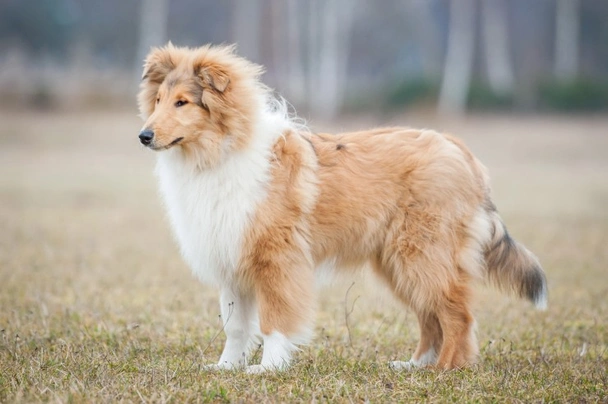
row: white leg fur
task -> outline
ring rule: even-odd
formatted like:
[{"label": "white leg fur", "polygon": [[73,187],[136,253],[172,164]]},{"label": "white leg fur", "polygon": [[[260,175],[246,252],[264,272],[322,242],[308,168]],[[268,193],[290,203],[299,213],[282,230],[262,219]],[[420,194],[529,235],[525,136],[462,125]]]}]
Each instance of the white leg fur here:
[{"label": "white leg fur", "polygon": [[432,346],[430,349],[422,354],[418,360],[413,357],[408,361],[394,361],[389,363],[389,367],[396,370],[405,370],[409,371],[414,369],[431,365],[435,364],[437,360],[437,353]]},{"label": "white leg fur", "polygon": [[264,347],[262,360],[260,365],[252,365],[247,368],[247,373],[262,373],[266,371],[277,370],[284,370],[289,366],[292,354],[298,348],[284,335],[276,331],[264,337]]},{"label": "white leg fur", "polygon": [[254,319],[254,306],[251,298],[248,298],[227,288],[222,290],[220,298],[220,302],[222,318],[224,325],[224,331],[227,337],[226,343],[223,352],[217,365],[208,366],[208,369],[226,369],[243,368],[247,366],[247,358],[250,352],[253,340],[253,331],[252,322]]}]

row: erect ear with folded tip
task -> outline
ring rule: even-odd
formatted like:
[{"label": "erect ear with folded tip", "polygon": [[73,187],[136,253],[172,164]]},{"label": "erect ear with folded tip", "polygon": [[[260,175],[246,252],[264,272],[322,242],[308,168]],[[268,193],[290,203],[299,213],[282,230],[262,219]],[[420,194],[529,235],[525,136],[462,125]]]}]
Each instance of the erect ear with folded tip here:
[{"label": "erect ear with folded tip", "polygon": [[221,93],[226,90],[230,82],[230,78],[222,69],[215,66],[203,66],[199,72],[199,76],[204,83],[208,85],[215,90]]},{"label": "erect ear with folded tip", "polygon": [[174,69],[177,61],[173,59],[179,55],[176,55],[175,48],[170,44],[166,47],[153,49],[146,58],[144,65],[144,70],[142,80],[148,80],[149,82],[159,84],[163,82],[168,73]]}]

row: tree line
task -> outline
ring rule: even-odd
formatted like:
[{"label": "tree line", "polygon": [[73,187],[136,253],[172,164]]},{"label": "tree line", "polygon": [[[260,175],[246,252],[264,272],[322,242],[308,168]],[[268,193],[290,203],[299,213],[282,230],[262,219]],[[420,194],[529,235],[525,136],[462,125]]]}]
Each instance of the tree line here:
[{"label": "tree line", "polygon": [[[267,67],[266,81],[296,105],[316,116],[331,118],[346,108],[392,107],[405,108],[415,102],[430,102],[443,114],[460,114],[477,104],[531,110],[538,109],[546,93],[559,102],[596,101],[591,107],[608,107],[608,90],[603,93],[608,70],[608,2],[601,0],[295,0],[234,0],[219,2],[208,0],[143,0],[91,2],[24,0],[0,0],[0,65],[18,48],[24,55],[22,59],[33,69],[42,60],[59,70],[75,63],[98,70],[108,69],[126,74],[129,82],[136,82],[143,57],[150,47],[171,40],[177,44],[194,46],[209,42],[221,43],[236,42],[240,53]],[[0,92],[4,83],[0,76]]]}]

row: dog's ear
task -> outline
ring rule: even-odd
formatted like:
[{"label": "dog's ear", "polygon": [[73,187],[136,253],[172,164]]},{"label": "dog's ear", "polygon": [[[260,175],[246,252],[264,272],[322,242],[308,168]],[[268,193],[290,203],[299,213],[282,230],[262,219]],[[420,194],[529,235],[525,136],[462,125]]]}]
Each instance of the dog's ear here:
[{"label": "dog's ear", "polygon": [[204,83],[220,93],[222,93],[226,90],[230,83],[230,78],[226,72],[220,67],[214,65],[208,66],[199,66],[198,71],[198,75],[203,82]]},{"label": "dog's ear", "polygon": [[142,77],[142,81],[147,81],[156,84],[161,84],[164,80],[167,74],[175,68],[178,61],[179,51],[170,43],[165,47],[152,49],[146,58],[144,65],[144,69]]},{"label": "dog's ear", "polygon": [[140,114],[144,119],[151,115],[154,110],[158,89],[167,76],[187,55],[187,48],[174,47],[170,42],[165,47],[152,49],[146,58],[144,68],[138,99]]}]

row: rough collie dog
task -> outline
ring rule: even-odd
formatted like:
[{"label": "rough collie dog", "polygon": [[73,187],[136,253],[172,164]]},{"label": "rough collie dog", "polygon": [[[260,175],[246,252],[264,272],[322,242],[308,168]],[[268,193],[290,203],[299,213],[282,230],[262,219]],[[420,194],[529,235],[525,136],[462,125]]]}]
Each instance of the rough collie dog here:
[{"label": "rough collie dog", "polygon": [[[315,278],[325,272],[339,273],[369,270],[385,283],[399,300],[416,312],[420,327],[420,343],[410,360],[391,363],[394,368],[408,369],[427,365],[447,370],[475,363],[478,352],[470,306],[472,280],[485,279],[532,301],[541,309],[547,304],[545,274],[535,256],[511,238],[491,201],[487,171],[458,138],[433,131],[394,127],[333,135],[309,132],[293,124],[282,105],[259,80],[262,68],[236,55],[230,46],[206,46],[196,49],[168,46],[151,50],[146,60],[138,102],[145,123],[138,137],[143,145],[158,152],[157,173],[170,221],[185,260],[200,279],[220,289],[220,305],[227,341],[219,362],[209,368],[228,369],[245,366],[250,373],[287,367],[296,348],[310,337],[315,309]],[[247,357],[258,336],[264,343],[261,364],[247,367]]]}]

